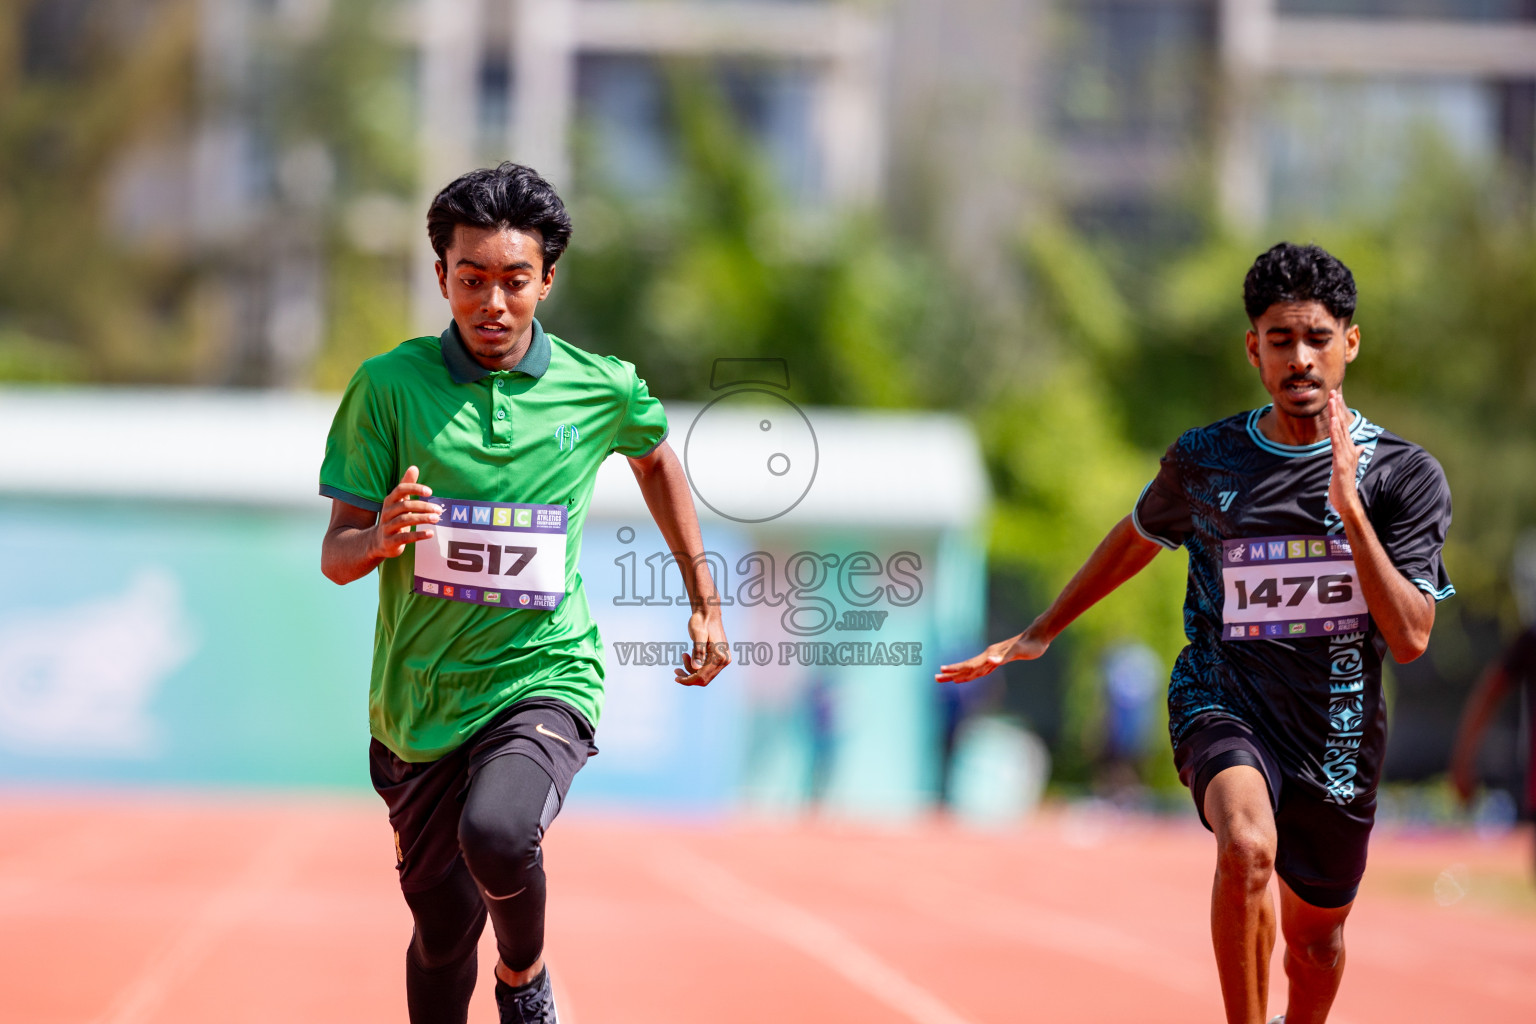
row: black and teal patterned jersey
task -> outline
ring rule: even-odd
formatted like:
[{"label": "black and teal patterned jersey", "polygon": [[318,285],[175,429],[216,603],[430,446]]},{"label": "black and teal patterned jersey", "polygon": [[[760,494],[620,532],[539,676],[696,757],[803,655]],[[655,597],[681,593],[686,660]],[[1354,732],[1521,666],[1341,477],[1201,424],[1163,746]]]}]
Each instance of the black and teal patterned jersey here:
[{"label": "black and teal patterned jersey", "polygon": [[[1287,776],[1324,798],[1343,805],[1372,796],[1378,779],[1387,732],[1380,683],[1385,641],[1367,615],[1328,617],[1325,602],[1351,596],[1356,585],[1342,523],[1327,498],[1332,466],[1330,441],[1296,447],[1270,441],[1257,427],[1268,406],[1186,432],[1165,452],[1158,475],[1146,486],[1133,511],[1132,520],[1141,535],[1167,548],[1187,547],[1189,563],[1184,616],[1188,643],[1175,663],[1169,689],[1170,734],[1175,748],[1199,722],[1215,715],[1240,719],[1260,735],[1286,766]],[[1443,469],[1425,450],[1353,414],[1350,434],[1361,448],[1356,481],[1366,513],[1389,558],[1403,575],[1438,601],[1454,593],[1440,556],[1451,519],[1451,497]],[[1241,570],[1229,563],[1267,557],[1277,560],[1270,579],[1257,579],[1251,565],[1246,583],[1232,583]],[[1345,563],[1332,562],[1331,575],[1308,574],[1305,555],[1328,558],[1330,550]],[[1277,621],[1242,625],[1254,612],[1236,610],[1239,602]]]}]

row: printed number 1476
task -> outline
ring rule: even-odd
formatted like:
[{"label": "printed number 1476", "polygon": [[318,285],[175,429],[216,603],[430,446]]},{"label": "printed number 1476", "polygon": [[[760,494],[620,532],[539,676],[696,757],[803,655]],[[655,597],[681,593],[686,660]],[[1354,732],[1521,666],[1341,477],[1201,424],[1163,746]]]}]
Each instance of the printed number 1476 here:
[{"label": "printed number 1476", "polygon": [[[1239,610],[1247,609],[1251,603],[1276,608],[1283,603],[1288,607],[1298,607],[1315,585],[1317,601],[1322,604],[1336,604],[1350,601],[1353,596],[1353,576],[1346,574],[1329,574],[1331,575],[1286,577],[1282,579],[1268,578],[1261,580],[1250,593],[1246,581],[1240,579],[1232,581],[1235,585]],[[1280,586],[1292,588],[1288,601],[1280,592]]]}]

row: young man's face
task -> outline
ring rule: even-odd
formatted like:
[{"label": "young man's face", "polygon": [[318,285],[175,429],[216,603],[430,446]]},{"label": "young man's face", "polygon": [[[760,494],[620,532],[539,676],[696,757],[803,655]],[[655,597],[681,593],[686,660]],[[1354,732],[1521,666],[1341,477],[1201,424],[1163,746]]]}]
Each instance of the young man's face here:
[{"label": "young man's face", "polygon": [[512,368],[500,365],[529,330],[536,306],[548,295],[553,282],[554,268],[543,271],[542,239],[538,233],[506,228],[486,228],[458,225],[444,259],[435,263],[440,285],[467,349],[484,366],[500,369]]},{"label": "young man's face", "polygon": [[1341,387],[1347,366],[1358,355],[1359,328],[1334,318],[1320,301],[1276,303],[1254,320],[1252,329],[1245,335],[1249,361],[1259,369],[1263,385],[1278,411],[1297,418],[1320,416],[1326,408],[1329,392]]}]

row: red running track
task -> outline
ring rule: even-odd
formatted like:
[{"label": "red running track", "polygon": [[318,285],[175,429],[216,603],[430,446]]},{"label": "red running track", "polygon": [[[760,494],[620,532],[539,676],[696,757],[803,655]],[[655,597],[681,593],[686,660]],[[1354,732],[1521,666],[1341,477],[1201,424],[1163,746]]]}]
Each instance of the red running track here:
[{"label": "red running track", "polygon": [[[780,1024],[785,1020],[847,1024],[997,1024],[1014,1021],[1217,1023],[1222,1019],[1206,929],[1212,841],[1198,826],[1068,809],[1004,834],[971,832],[941,823],[894,831],[817,822],[708,824],[571,815],[558,821],[545,845],[551,892],[549,953],[564,1024]],[[0,795],[0,1021],[22,1024],[139,1024],[404,1022],[402,959],[410,922],[393,880],[391,840],[381,809],[372,798],[101,797],[13,792]],[[1382,829],[1348,934],[1349,968],[1333,1019],[1338,1024],[1536,1021],[1536,913],[1529,833],[1484,840],[1465,833],[1416,836]],[[487,940],[471,1021],[493,1023]],[[1271,1012],[1284,1008],[1277,984]]]}]

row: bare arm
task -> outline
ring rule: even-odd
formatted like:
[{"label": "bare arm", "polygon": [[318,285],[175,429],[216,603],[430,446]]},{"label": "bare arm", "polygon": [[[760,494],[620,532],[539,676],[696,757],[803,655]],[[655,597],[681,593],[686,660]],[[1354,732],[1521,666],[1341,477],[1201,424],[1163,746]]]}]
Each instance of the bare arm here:
[{"label": "bare arm", "polygon": [[1498,706],[1509,690],[1510,678],[1502,665],[1494,664],[1485,671],[1467,701],[1460,724],[1450,762],[1451,781],[1458,795],[1464,803],[1469,801],[1476,784],[1474,768],[1477,750],[1482,737]]},{"label": "bare arm", "polygon": [[1042,656],[1054,638],[1074,620],[1144,568],[1162,548],[1141,536],[1128,516],[1115,525],[1052,604],[1019,635],[992,645],[979,654],[963,662],[942,666],[935,678],[941,682],[962,682],[981,677],[1008,661],[1033,659]]},{"label": "bare arm", "polygon": [[720,612],[720,599],[709,571],[696,513],[685,471],[668,444],[664,441],[643,458],[629,460],[646,505],[676,560],[689,598],[691,610],[688,629],[695,650],[684,658],[684,669],[676,670],[677,682],[686,685],[706,685],[731,661]]},{"label": "bare arm", "polygon": [[[330,522],[322,544],[321,563],[322,573],[337,584],[346,584],[367,575],[384,560],[401,554],[408,544],[431,538],[435,532],[429,526],[439,521],[439,507],[419,499],[431,495],[431,488],[419,483],[417,466],[408,467],[401,481],[387,497],[383,508],[378,514],[334,498]],[[410,532],[415,525],[423,525],[426,529]]]},{"label": "bare arm", "polygon": [[1331,440],[1333,448],[1333,469],[1328,498],[1341,518],[1350,543],[1361,589],[1372,617],[1397,662],[1408,663],[1422,655],[1428,643],[1435,616],[1435,599],[1404,577],[1389,558],[1365,512],[1355,484],[1359,450],[1347,433],[1348,411],[1341,394],[1335,390],[1329,398]]}]

